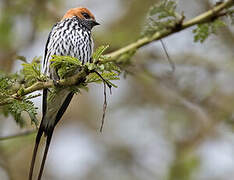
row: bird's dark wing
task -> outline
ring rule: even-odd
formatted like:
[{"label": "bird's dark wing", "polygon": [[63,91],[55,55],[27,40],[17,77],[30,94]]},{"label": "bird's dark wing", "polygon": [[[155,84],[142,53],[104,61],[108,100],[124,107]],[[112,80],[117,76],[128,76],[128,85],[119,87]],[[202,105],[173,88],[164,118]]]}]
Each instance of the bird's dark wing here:
[{"label": "bird's dark wing", "polygon": [[52,32],[54,28],[57,24],[55,24],[52,28],[50,32],[49,33],[46,43],[44,54],[44,57],[42,65],[43,69],[46,65],[47,57],[48,49],[48,45],[50,41]]}]

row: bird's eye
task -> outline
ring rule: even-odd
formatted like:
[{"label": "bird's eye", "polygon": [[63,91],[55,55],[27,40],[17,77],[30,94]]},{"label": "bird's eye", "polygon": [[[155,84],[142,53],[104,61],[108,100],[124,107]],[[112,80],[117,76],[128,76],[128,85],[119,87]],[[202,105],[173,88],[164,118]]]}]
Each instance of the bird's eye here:
[{"label": "bird's eye", "polygon": [[89,14],[87,13],[82,13],[82,14],[85,19],[90,19],[91,18]]}]

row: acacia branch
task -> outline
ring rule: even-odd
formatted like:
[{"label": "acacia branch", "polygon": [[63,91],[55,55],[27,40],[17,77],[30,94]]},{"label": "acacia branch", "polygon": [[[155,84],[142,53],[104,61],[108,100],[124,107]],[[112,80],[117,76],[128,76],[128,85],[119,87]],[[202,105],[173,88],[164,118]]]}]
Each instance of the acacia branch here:
[{"label": "acacia branch", "polygon": [[[22,89],[18,92],[12,95],[12,97],[6,99],[2,102],[0,102],[0,106],[8,104],[12,99],[19,99],[24,96],[33,92],[40,90],[54,87],[54,82],[51,80],[50,80],[43,82],[44,81],[39,81],[34,84],[28,88]],[[61,86],[68,87],[76,84],[80,84],[78,83],[81,82],[85,80],[85,77],[91,72],[85,67],[83,67],[81,71],[73,76],[69,77],[65,79],[60,80],[56,83]]]},{"label": "acacia branch", "polygon": [[153,36],[148,37],[144,37],[140,39],[135,42],[130,44],[127,46],[120,49],[109,54],[107,54],[110,58],[106,61],[112,61],[119,57],[121,55],[126,53],[140,48],[146,45],[162,38],[178,32],[190,27],[194,25],[205,23],[218,18],[222,15],[226,15],[224,14],[219,15],[219,14],[222,10],[230,7],[234,5],[234,0],[229,0],[227,1],[222,3],[216,6],[208,11],[197,16],[192,19],[185,22],[183,22],[180,24],[175,24],[174,28],[166,29],[163,31],[157,32],[152,35]]},{"label": "acacia branch", "polygon": [[[137,41],[106,55],[109,58],[100,62],[102,63],[109,62],[111,61],[117,63],[120,56],[130,52],[132,52],[146,45],[163,38],[167,36],[171,35],[188,28],[194,25],[200,24],[212,21],[222,16],[226,16],[226,13],[221,13],[224,9],[228,8],[234,5],[234,0],[228,0],[222,3],[221,3],[208,11],[189,20],[185,22],[183,22],[184,17],[182,15],[181,21],[174,24],[173,27],[167,28],[161,31],[157,32],[155,32],[152,36],[148,36],[138,39]],[[51,80],[47,80],[49,81],[43,82],[39,81],[34,84],[28,88],[22,89],[11,97],[6,99],[5,100],[4,102],[0,102],[0,106],[7,104],[10,100],[19,98],[36,91],[48,88],[54,87],[54,82]],[[80,82],[84,81],[86,76],[91,72],[84,66],[80,72],[75,75],[65,79],[60,80],[56,83],[58,84],[65,87],[75,85],[79,82]]]}]

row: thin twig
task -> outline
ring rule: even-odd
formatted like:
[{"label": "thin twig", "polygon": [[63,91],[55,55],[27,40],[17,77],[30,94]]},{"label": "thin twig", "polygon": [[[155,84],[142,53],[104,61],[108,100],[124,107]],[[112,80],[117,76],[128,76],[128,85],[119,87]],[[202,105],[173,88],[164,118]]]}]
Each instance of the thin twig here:
[{"label": "thin twig", "polygon": [[100,130],[100,132],[102,132],[104,124],[106,111],[107,105],[106,90],[106,84],[107,83],[103,82],[104,88],[104,98],[103,109],[102,120]]},{"label": "thin twig", "polygon": [[106,83],[106,84],[110,90],[111,93],[111,91],[112,85],[106,80],[104,79],[100,73],[94,70],[93,72],[94,72],[101,78],[104,83]]},{"label": "thin twig", "polygon": [[104,87],[104,96],[103,111],[102,119],[101,123],[100,132],[102,132],[104,124],[105,119],[105,115],[107,107],[107,103],[106,92],[106,84],[110,90],[110,94],[112,94],[111,90],[112,86],[108,81],[104,79],[100,73],[94,70],[92,71],[94,72],[102,79]]},{"label": "thin twig", "polygon": [[169,55],[166,47],[162,39],[160,41],[164,50],[165,54],[166,54],[167,58],[168,61],[171,66],[172,69],[171,73],[174,73],[175,71],[175,65],[173,61],[171,59]]}]

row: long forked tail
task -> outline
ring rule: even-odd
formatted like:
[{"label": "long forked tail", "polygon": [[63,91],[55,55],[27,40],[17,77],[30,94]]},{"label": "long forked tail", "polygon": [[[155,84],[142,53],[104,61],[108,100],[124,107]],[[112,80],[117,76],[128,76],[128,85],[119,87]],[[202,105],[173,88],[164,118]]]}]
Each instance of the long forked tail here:
[{"label": "long forked tail", "polygon": [[[52,116],[52,119],[50,119],[50,122],[54,122],[49,126],[48,125],[48,117],[51,117],[49,113],[46,113],[46,108],[44,108],[48,105],[45,103],[46,104],[43,103],[43,116],[41,124],[39,128],[38,133],[36,138],[36,142],[34,148],[33,156],[30,169],[29,176],[29,180],[32,180],[33,172],[34,167],[38,148],[42,134],[44,133],[46,136],[47,137],[45,150],[44,153],[43,158],[40,169],[38,177],[38,180],[40,180],[42,176],[44,168],[45,163],[47,156],[50,144],[54,129],[56,125],[63,115],[67,108],[74,94],[75,93],[66,90],[62,90],[59,94],[61,94],[61,97],[63,97],[61,106],[59,106],[59,109],[55,115],[55,117]],[[49,108],[55,108],[53,107],[57,105],[53,104],[55,103],[60,104],[61,102],[54,101],[54,103],[51,103],[49,104]],[[43,93],[43,102],[45,102],[46,102],[44,97],[48,96],[47,95],[47,91],[46,93]],[[57,100],[60,100],[60,98],[57,98]],[[54,117],[55,121],[52,121]]]},{"label": "long forked tail", "polygon": [[53,133],[54,129],[54,126],[47,135],[46,145],[42,161],[38,177],[38,180],[42,180],[41,179],[43,173],[44,167],[48,152],[49,148]]},{"label": "long forked tail", "polygon": [[56,125],[63,115],[67,108],[70,103],[71,100],[74,94],[73,92],[70,92],[66,97],[56,116],[54,124],[50,129],[46,129],[45,132],[47,136],[46,145],[42,161],[38,177],[38,180],[42,180],[41,179],[43,173],[44,167],[48,152],[50,144],[54,130],[54,129]]},{"label": "long forked tail", "polygon": [[[32,180],[34,167],[35,165],[36,156],[37,156],[38,147],[40,143],[41,137],[44,132],[43,124],[41,123],[37,134],[35,143],[34,147],[33,154],[32,158],[31,163],[29,174],[29,178],[27,179]],[[48,90],[46,89],[44,89],[43,92],[43,113],[42,122],[43,122],[46,112],[47,105],[46,101],[47,103],[47,94]]]},{"label": "long forked tail", "polygon": [[33,172],[36,158],[39,144],[41,139],[42,133],[43,135],[43,131],[41,127],[40,125],[40,127],[37,134],[36,141],[34,147],[33,155],[32,157],[30,169],[29,176],[29,178],[27,179],[32,180]]}]

